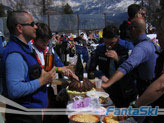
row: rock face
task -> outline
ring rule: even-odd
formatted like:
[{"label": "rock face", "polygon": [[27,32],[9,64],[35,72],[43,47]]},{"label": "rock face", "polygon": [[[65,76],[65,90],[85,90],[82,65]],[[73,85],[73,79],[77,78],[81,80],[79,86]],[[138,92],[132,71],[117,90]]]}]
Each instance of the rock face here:
[{"label": "rock face", "polygon": [[68,90],[73,91],[82,92],[86,92],[91,90],[95,87],[93,83],[87,79],[83,79],[83,82],[78,81],[74,79],[73,79],[69,85],[69,86]]}]

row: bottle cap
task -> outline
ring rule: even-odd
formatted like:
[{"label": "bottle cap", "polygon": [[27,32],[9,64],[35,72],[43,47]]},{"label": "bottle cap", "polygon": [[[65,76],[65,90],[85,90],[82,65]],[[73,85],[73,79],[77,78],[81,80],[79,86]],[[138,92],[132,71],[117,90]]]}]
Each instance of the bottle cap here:
[{"label": "bottle cap", "polygon": [[83,81],[80,81],[81,84],[83,84]]},{"label": "bottle cap", "polygon": [[64,76],[64,79],[68,79],[68,77],[66,76]]},{"label": "bottle cap", "polygon": [[88,78],[88,73],[83,73],[84,78]]}]

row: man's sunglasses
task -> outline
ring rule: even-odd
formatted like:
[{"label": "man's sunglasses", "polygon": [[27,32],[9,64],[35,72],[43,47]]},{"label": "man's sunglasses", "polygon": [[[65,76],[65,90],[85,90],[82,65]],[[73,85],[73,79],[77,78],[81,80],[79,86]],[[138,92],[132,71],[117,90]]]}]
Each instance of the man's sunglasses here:
[{"label": "man's sunglasses", "polygon": [[140,14],[144,17],[146,16],[146,13],[141,12],[137,13]]},{"label": "man's sunglasses", "polygon": [[35,22],[32,22],[28,24],[21,24],[19,25],[26,26],[30,26],[34,27],[36,25]]}]

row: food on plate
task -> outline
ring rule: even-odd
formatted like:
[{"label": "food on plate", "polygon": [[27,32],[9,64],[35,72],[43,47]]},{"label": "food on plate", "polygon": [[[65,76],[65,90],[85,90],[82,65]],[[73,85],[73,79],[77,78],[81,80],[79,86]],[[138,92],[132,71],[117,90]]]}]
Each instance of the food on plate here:
[{"label": "food on plate", "polygon": [[107,98],[103,97],[99,97],[99,103],[102,104],[107,104],[109,100]]},{"label": "food on plate", "polygon": [[127,122],[124,120],[127,120],[128,116],[116,116],[112,114],[110,114],[106,116],[101,120],[105,123],[119,123],[119,121],[124,121]]},{"label": "food on plate", "polygon": [[111,114],[109,115],[108,115],[103,118],[103,122],[106,123],[119,123],[118,118],[118,117]]},{"label": "food on plate", "polygon": [[88,123],[90,123],[93,122],[91,123],[98,122],[100,119],[97,115],[85,113],[81,113],[83,114],[77,114],[70,116],[70,119],[77,122]]},{"label": "food on plate", "polygon": [[92,92],[88,92],[87,95],[87,96],[92,97],[102,97],[106,98],[109,97],[109,94],[105,92],[95,91],[90,91]]}]

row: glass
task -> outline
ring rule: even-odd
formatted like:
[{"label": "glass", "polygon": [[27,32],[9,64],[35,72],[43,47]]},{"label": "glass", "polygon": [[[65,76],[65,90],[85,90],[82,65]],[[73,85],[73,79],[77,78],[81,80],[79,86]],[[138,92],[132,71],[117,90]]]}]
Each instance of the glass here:
[{"label": "glass", "polygon": [[95,82],[96,88],[100,89],[102,84],[102,80],[97,78],[95,78]]}]

